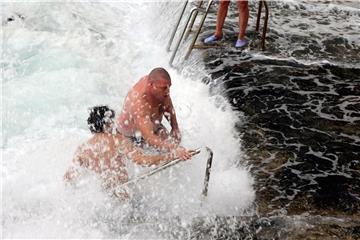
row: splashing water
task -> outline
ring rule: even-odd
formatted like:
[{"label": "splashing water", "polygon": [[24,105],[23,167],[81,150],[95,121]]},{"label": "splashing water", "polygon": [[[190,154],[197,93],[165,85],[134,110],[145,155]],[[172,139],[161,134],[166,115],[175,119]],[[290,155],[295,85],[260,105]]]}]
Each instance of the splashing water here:
[{"label": "splashing water", "polygon": [[[1,147],[2,163],[2,235],[6,238],[66,238],[70,237],[85,238],[157,238],[161,237],[182,239],[187,236],[192,219],[199,216],[222,215],[240,215],[250,208],[254,199],[251,177],[246,169],[238,166],[243,158],[240,148],[241,140],[233,127],[239,120],[239,113],[234,112],[223,96],[210,91],[199,79],[204,78],[203,67],[201,62],[190,68],[197,73],[185,77],[169,67],[167,63],[169,56],[164,47],[174,22],[174,16],[179,10],[181,3],[8,3],[2,5],[3,12],[2,33],[3,56],[1,64],[3,70],[2,91],[2,116],[3,126]],[[183,138],[183,145],[188,148],[210,147],[214,150],[213,170],[210,180],[208,199],[200,198],[205,168],[206,155],[205,151],[191,161],[186,162],[139,183],[134,190],[135,196],[131,203],[120,203],[109,197],[102,191],[96,178],[90,175],[75,188],[66,186],[61,178],[71,162],[76,147],[91,136],[86,125],[87,109],[93,105],[106,104],[120,112],[125,94],[139,78],[157,66],[162,66],[169,70],[173,83],[171,93]],[[134,174],[140,170],[135,167]]]}]

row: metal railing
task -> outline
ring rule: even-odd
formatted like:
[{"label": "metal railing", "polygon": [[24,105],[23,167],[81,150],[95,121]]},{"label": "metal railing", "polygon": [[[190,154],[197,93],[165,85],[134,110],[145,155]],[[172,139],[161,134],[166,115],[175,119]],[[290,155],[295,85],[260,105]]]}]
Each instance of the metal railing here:
[{"label": "metal railing", "polygon": [[[177,42],[174,50],[172,55],[171,56],[169,63],[171,67],[179,47],[186,33],[186,37],[187,36],[189,35],[191,31],[196,18],[199,12],[202,12],[203,14],[201,21],[195,36],[186,54],[185,59],[186,60],[189,56],[194,46],[200,32],[209,10],[214,0],[210,0],[206,8],[203,8],[202,5],[204,1],[199,1],[197,6],[192,8],[179,38]],[[167,46],[167,50],[170,51],[170,48],[177,30],[183,16],[188,3],[188,0],[184,3],[184,4],[183,8],[179,17],[177,23]]]},{"label": "metal railing", "polygon": [[[201,30],[204,23],[207,15],[214,0],[209,0],[206,8],[202,7],[204,1],[199,1],[197,6],[192,8],[183,28],[183,29],[172,53],[169,63],[172,67],[176,55],[180,45],[184,37],[187,38],[191,32],[198,13],[204,13],[200,21],[198,28],[195,32],[195,34],[187,51],[185,56],[185,60],[187,60],[191,53],[192,49],[201,47],[195,45],[196,42]],[[260,23],[261,14],[263,6],[265,7],[265,16],[261,44],[262,50],[265,50],[265,39],[267,30],[268,18],[269,12],[267,2],[264,0],[259,0],[259,6],[257,15],[256,28],[256,32],[258,32]],[[169,40],[167,47],[167,51],[171,51],[171,46],[186,9],[189,1],[187,0],[183,3],[183,7],[176,24],[174,29]]]},{"label": "metal railing", "polygon": [[[135,184],[140,181],[160,172],[166,169],[179,163],[184,161],[180,159],[175,159],[175,160],[168,162],[165,163],[159,166],[131,179],[124,183],[123,183],[116,187],[120,189],[130,185]],[[208,147],[206,147],[206,148],[208,155],[205,171],[204,184],[202,192],[202,197],[207,197],[211,170],[213,157],[213,151]],[[193,152],[193,156],[198,154],[200,153],[200,149],[196,149],[194,153]]]},{"label": "metal railing", "polygon": [[261,44],[262,50],[265,50],[265,41],[267,30],[268,18],[269,12],[267,3],[265,0],[261,0],[259,3],[258,11],[257,16],[256,27],[256,31],[257,33],[259,29],[261,14],[263,5],[265,8],[265,15],[263,28],[262,39],[262,43]]}]

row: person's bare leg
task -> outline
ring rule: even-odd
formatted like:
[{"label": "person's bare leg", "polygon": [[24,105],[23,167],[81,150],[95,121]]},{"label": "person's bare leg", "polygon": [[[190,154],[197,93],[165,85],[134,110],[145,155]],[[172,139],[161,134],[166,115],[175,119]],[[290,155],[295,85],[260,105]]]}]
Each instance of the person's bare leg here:
[{"label": "person's bare leg", "polygon": [[248,1],[246,0],[240,0],[237,2],[239,13],[239,32],[238,39],[243,40],[244,40],[247,26],[248,24],[249,12],[248,5]]},{"label": "person's bare leg", "polygon": [[222,31],[226,16],[227,16],[228,8],[230,1],[228,0],[221,0],[219,4],[219,8],[217,14],[217,21],[215,33],[215,35],[219,40],[222,36]]}]

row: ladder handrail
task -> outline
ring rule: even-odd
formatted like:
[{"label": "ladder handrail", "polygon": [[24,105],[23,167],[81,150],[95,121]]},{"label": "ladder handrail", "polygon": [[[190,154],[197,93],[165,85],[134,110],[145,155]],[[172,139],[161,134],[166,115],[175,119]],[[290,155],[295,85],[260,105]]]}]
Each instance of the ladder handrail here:
[{"label": "ladder handrail", "polygon": [[183,38],[185,34],[186,30],[186,29],[191,18],[195,11],[198,11],[198,7],[195,7],[191,9],[190,14],[188,17],[188,18],[178,41],[175,48],[173,53],[170,59],[169,64],[171,67],[172,65],[172,64],[178,49]]},{"label": "ladder handrail", "polygon": [[[182,160],[178,158],[178,159],[173,160],[165,163],[159,166],[131,179],[126,182],[119,185],[118,187],[123,187],[128,185],[133,184],[143,179],[145,179],[163,170],[168,168],[181,162],[184,162],[184,160]],[[200,149],[196,149],[192,156],[196,155],[200,153]]]},{"label": "ladder handrail", "polygon": [[209,2],[202,18],[200,22],[200,24],[197,31],[196,32],[195,37],[194,37],[192,42],[185,56],[185,60],[187,60],[190,55],[191,52],[193,48],[200,33],[202,27],[205,21],[207,15],[213,2],[213,0],[209,0]]},{"label": "ladder handrail", "polygon": [[203,2],[204,1],[200,1],[197,7],[192,8],[189,15],[182,32],[178,41],[176,45],[173,53],[169,61],[169,65],[172,66],[174,66],[172,64],[177,52],[181,42],[186,32],[190,21],[191,21],[191,25],[189,27],[188,32],[190,31],[195,20],[195,16],[192,14],[197,14],[199,11],[204,13],[205,14],[201,22],[201,26],[198,29],[196,36],[193,40],[193,43],[188,51],[187,56],[189,55],[192,49],[194,44],[196,41],[204,21],[207,14],[213,1],[214,0],[210,0],[208,4],[208,6],[204,12],[204,10],[201,6]]},{"label": "ladder handrail", "polygon": [[265,41],[267,30],[268,19],[269,11],[268,6],[266,1],[263,1],[265,8],[265,17],[263,29],[262,42],[262,50],[265,50]]},{"label": "ladder handrail", "polygon": [[183,6],[183,8],[177,22],[173,31],[171,35],[171,37],[168,43],[167,47],[167,51],[170,51],[170,48],[176,33],[178,27],[181,21],[181,20],[186,8],[189,1],[187,0],[186,0]]},{"label": "ladder handrail", "polygon": [[[214,0],[209,0],[206,9],[202,8],[201,6],[204,1],[200,0],[197,7],[192,8],[186,22],[182,32],[169,61],[169,65],[173,67],[173,62],[179,47],[185,35],[185,39],[190,34],[193,25],[197,16],[198,12],[204,13],[197,31],[185,56],[186,61],[189,57],[192,50],[196,47],[195,44],[197,40],[207,15]],[[268,5],[266,0],[259,0],[259,6],[257,15],[256,26],[256,31],[260,30],[259,29],[262,8],[264,5],[265,11],[265,15],[262,36],[261,46],[262,50],[265,50],[265,41],[267,30],[269,12]],[[174,30],[168,43],[167,50],[170,51],[170,48],[177,30],[185,11],[186,7],[188,3],[188,0],[186,0],[181,13]],[[191,22],[189,26],[190,20]]]},{"label": "ladder handrail", "polygon": [[209,157],[208,157],[206,166],[204,182],[204,187],[202,193],[203,197],[207,197],[209,181],[210,180],[210,176],[212,164],[213,156],[213,151],[208,147],[206,147],[207,152],[209,153]]},{"label": "ladder handrail", "polygon": [[258,10],[256,24],[256,29],[255,27],[256,33],[259,29],[259,27],[262,10],[262,6],[264,5],[265,9],[265,16],[263,29],[262,38],[262,45],[261,43],[262,50],[265,50],[265,41],[267,30],[268,19],[269,11],[267,2],[264,0],[260,0]]},{"label": "ladder handrail", "polygon": [[[186,33],[185,34],[185,38],[186,40],[189,35],[192,29],[194,23],[198,13],[197,11],[193,16],[191,20],[190,25],[189,24],[188,29]],[[202,0],[200,1],[199,2],[197,7],[200,8],[201,8],[202,5],[204,1]]]},{"label": "ladder handrail", "polygon": [[[131,179],[124,183],[123,183],[115,188],[120,189],[126,186],[137,183],[139,181],[147,178],[159,172],[177,164],[184,161],[180,159],[177,159],[163,164],[138,176]],[[208,188],[213,157],[213,152],[209,147],[205,147],[209,155],[206,164],[205,174],[204,181],[204,186],[202,192],[202,197],[206,197],[208,192]],[[193,156],[198,154],[200,153],[200,149],[196,149],[194,153],[193,152]]]}]

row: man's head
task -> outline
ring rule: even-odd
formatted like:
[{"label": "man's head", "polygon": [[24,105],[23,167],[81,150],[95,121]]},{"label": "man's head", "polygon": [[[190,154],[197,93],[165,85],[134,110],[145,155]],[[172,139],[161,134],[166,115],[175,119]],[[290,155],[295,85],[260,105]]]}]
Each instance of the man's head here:
[{"label": "man's head", "polygon": [[114,119],[115,114],[113,110],[108,108],[108,106],[96,106],[94,107],[89,109],[90,116],[89,116],[87,120],[89,128],[92,133],[101,133],[105,132],[106,128],[110,126],[113,122],[113,117]]},{"label": "man's head", "polygon": [[148,76],[149,80],[149,91],[151,95],[155,98],[160,101],[164,101],[165,99],[169,97],[170,92],[171,80],[169,73],[163,68],[155,68],[150,72]]}]

